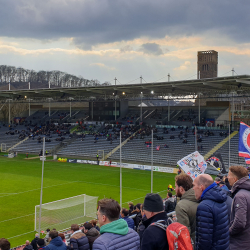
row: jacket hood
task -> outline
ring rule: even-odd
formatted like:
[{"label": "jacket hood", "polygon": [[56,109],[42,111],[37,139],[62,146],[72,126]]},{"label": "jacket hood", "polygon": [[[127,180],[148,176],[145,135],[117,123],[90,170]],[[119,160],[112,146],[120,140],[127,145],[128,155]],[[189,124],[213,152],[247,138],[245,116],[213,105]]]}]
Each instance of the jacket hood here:
[{"label": "jacket hood", "polygon": [[97,236],[100,234],[98,230],[97,229],[93,227],[94,228],[92,228],[89,230],[88,231],[86,234],[86,236],[96,237]]},{"label": "jacket hood", "polygon": [[126,221],[122,219],[119,219],[112,222],[102,226],[100,230],[100,232],[101,234],[106,233],[112,233],[122,235],[127,235],[127,234],[129,230],[128,225]]},{"label": "jacket hood", "polygon": [[81,230],[77,230],[79,231],[76,231],[72,234],[70,238],[76,239],[80,239],[82,237],[86,236]]},{"label": "jacket hood", "polygon": [[64,244],[64,243],[61,238],[60,236],[57,237],[51,240],[50,244],[52,244],[56,246],[60,246]]},{"label": "jacket hood", "polygon": [[194,202],[199,203],[199,201],[195,198],[195,194],[193,188],[190,189],[183,194],[181,198],[181,200],[185,200],[184,199]]},{"label": "jacket hood", "polygon": [[247,177],[244,177],[240,179],[235,183],[234,184],[232,187],[231,192],[234,193],[238,192],[240,189],[244,189],[250,191],[250,181],[249,176],[245,176]]},{"label": "jacket hood", "polygon": [[175,202],[174,198],[173,197],[169,197],[167,200],[171,202]]},{"label": "jacket hood", "polygon": [[220,187],[218,187],[216,183],[213,183],[203,191],[201,198],[201,200],[211,200],[220,203],[225,202],[227,199],[227,195],[222,191]]}]

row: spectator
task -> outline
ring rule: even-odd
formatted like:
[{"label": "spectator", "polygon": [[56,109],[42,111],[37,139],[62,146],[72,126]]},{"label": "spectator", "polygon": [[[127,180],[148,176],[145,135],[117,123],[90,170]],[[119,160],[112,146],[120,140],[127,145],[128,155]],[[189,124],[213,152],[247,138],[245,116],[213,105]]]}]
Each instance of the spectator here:
[{"label": "spectator", "polygon": [[230,249],[232,250],[239,249],[244,250],[250,248],[250,212],[249,214],[250,208],[250,182],[247,169],[242,166],[231,166],[229,169],[228,180],[232,188],[231,190],[233,198],[233,203],[231,211],[232,211],[229,230],[230,234]]},{"label": "spectator", "polygon": [[112,249],[133,250],[139,250],[140,244],[139,235],[133,230],[128,227],[127,223],[123,219],[119,219],[120,211],[120,206],[116,200],[110,199],[103,199],[98,201],[98,221],[101,227],[100,230],[101,236],[97,238],[94,242],[92,250],[107,250]]},{"label": "spectator", "polygon": [[168,213],[173,212],[175,209],[176,204],[175,200],[172,196],[172,194],[173,193],[169,192],[167,194],[167,199],[165,203],[165,212]]},{"label": "spectator", "polygon": [[31,244],[34,250],[37,250],[37,242],[39,238],[39,234],[37,233],[36,232],[35,237],[31,242]]},{"label": "spectator", "polygon": [[92,250],[92,247],[94,242],[100,235],[100,233],[91,223],[87,222],[85,223],[84,223],[82,231],[84,232],[82,233],[85,233],[88,239],[89,244],[90,248],[90,250]]},{"label": "spectator", "polygon": [[7,239],[3,238],[0,238],[0,249],[3,250],[10,250],[10,243]]},{"label": "spectator", "polygon": [[133,210],[131,215],[137,215],[133,218],[136,229],[137,229],[138,226],[142,219],[141,210],[141,203],[137,203],[134,207],[134,212]]},{"label": "spectator", "polygon": [[152,225],[151,224],[158,221],[162,221],[159,223],[166,224],[167,222],[167,216],[165,212],[164,213],[163,203],[162,199],[159,194],[156,194],[150,193],[148,194],[147,194],[144,200],[144,206],[143,211],[147,219],[147,220],[144,221],[145,229],[142,235],[141,246],[141,250],[158,250],[169,249],[168,247],[168,243],[166,235],[166,232],[160,228]]},{"label": "spectator", "polygon": [[44,239],[38,239],[37,242],[37,249],[40,250],[44,249],[45,247],[45,243]]},{"label": "spectator", "polygon": [[97,220],[91,220],[90,222],[93,226],[93,227],[99,231],[100,231],[100,229],[98,225],[97,224]]},{"label": "spectator", "polygon": [[141,204],[141,211],[142,219],[137,228],[137,231],[140,237],[140,241],[141,241],[143,233],[145,229],[145,227],[144,223],[147,219],[144,212],[144,204]]},{"label": "spectator", "polygon": [[[45,243],[45,245],[48,245],[49,243],[49,236],[50,230],[48,227],[46,230],[46,235],[44,239]],[[38,234],[37,233],[37,235],[38,235]]]},{"label": "spectator", "polygon": [[175,177],[175,186],[176,196],[180,198],[180,200],[177,204],[175,209],[178,222],[184,225],[188,228],[193,244],[195,243],[195,238],[196,220],[196,216],[197,208],[199,204],[195,197],[194,191],[192,187],[193,187],[193,181],[191,177],[189,175],[185,174],[181,174]]},{"label": "spectator", "polygon": [[128,203],[129,207],[129,217],[131,215],[133,210],[134,210],[134,206],[132,202],[130,202]]},{"label": "spectator", "polygon": [[32,245],[31,245],[29,240],[26,240],[25,247],[24,246],[23,250],[33,250],[33,249]]},{"label": "spectator", "polygon": [[120,213],[120,214],[123,220],[124,219],[127,223],[129,228],[134,229],[134,220],[128,217],[129,213],[129,211],[125,208],[123,208]]},{"label": "spectator", "polygon": [[62,241],[61,237],[58,236],[58,232],[55,230],[51,230],[49,233],[49,240],[50,240],[48,245],[43,249],[46,250],[67,250],[67,248],[63,241]]},{"label": "spectator", "polygon": [[72,224],[71,226],[72,234],[70,238],[70,249],[73,250],[88,250],[89,248],[88,238],[86,236],[82,231],[83,230],[79,230],[79,225],[75,224]]},{"label": "spectator", "polygon": [[62,240],[65,244],[67,247],[68,245],[68,244],[65,238],[65,237],[64,233],[59,233],[58,236],[60,236]]},{"label": "spectator", "polygon": [[195,178],[193,183],[193,187],[195,194],[196,199],[201,201],[197,208],[196,219],[196,250],[207,250],[211,249],[216,250],[229,250],[229,222],[227,206],[225,202],[227,198],[226,194],[221,190],[213,180],[211,176],[206,174],[202,174]]}]

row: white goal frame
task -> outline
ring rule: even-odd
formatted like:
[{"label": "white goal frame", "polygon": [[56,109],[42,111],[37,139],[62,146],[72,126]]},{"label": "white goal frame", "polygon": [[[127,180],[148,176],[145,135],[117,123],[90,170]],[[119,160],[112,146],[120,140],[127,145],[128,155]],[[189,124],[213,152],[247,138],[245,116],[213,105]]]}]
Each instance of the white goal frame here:
[{"label": "white goal frame", "polygon": [[[39,220],[41,224],[42,224],[43,217],[45,222],[40,226],[40,231],[44,231],[48,228],[56,228],[60,231],[69,229],[72,224],[81,224],[92,219],[96,219],[96,213],[97,201],[98,197],[94,196],[91,196],[84,194],[75,196],[64,199],[58,200],[51,202],[42,204],[41,222],[39,216],[40,209],[40,205],[35,206],[35,213],[34,230],[38,232],[39,230]],[[66,209],[66,214],[64,213]]]},{"label": "white goal frame", "polygon": [[7,147],[6,143],[1,143],[1,152],[7,152]]}]

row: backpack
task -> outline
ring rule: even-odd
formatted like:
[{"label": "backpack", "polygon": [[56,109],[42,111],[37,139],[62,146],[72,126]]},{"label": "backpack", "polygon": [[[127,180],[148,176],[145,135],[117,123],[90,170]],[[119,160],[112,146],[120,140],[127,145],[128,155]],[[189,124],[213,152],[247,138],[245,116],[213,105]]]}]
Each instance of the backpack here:
[{"label": "backpack", "polygon": [[[192,250],[193,248],[189,232],[186,226],[183,225],[177,222],[170,223],[161,220],[151,224],[152,225],[156,226],[166,231],[166,236],[168,241],[169,249],[170,250]],[[162,222],[166,223],[167,224],[162,224]]]}]

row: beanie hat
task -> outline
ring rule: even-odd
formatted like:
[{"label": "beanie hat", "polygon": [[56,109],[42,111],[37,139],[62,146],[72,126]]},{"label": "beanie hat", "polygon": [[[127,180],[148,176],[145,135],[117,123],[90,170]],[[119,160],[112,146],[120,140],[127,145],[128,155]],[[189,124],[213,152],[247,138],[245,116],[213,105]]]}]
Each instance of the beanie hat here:
[{"label": "beanie hat", "polygon": [[159,194],[150,193],[148,194],[147,194],[144,200],[144,205],[143,209],[150,212],[160,212],[164,210],[163,205],[163,201]]},{"label": "beanie hat", "polygon": [[37,245],[41,247],[45,245],[44,239],[38,239],[37,241]]}]

